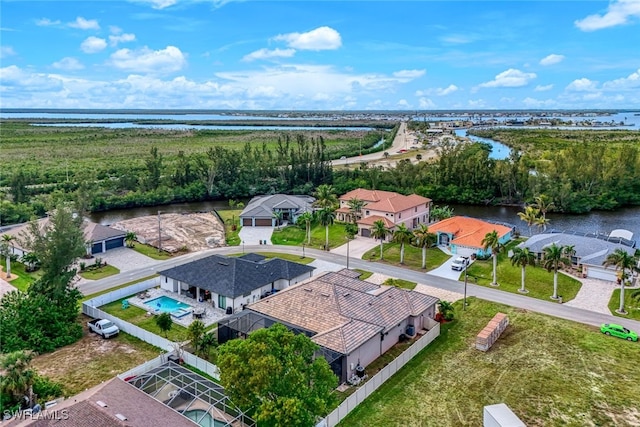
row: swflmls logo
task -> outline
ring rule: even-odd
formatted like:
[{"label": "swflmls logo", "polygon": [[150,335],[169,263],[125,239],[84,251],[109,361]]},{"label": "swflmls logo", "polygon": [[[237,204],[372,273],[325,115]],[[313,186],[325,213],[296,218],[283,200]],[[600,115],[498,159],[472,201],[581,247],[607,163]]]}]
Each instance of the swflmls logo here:
[{"label": "swflmls logo", "polygon": [[3,420],[15,419],[22,420],[65,420],[69,419],[68,409],[63,409],[61,410],[46,410],[34,413],[31,411],[15,411],[5,410],[3,413]]}]

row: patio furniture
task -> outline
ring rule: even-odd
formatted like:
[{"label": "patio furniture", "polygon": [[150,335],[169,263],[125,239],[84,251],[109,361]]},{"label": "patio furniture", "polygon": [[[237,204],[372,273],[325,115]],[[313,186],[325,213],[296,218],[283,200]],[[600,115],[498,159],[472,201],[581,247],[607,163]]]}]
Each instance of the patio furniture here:
[{"label": "patio furniture", "polygon": [[206,310],[202,308],[195,308],[192,313],[194,318],[200,319],[203,318],[206,312]]}]

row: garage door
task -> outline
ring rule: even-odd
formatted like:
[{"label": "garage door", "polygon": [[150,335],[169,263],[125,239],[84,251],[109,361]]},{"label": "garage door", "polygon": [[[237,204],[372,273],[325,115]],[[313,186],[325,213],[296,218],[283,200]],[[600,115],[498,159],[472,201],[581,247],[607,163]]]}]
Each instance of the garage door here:
[{"label": "garage door", "polygon": [[361,231],[361,235],[364,237],[370,237],[370,233],[371,233],[370,229],[363,228],[359,231]]},{"label": "garage door", "polygon": [[242,223],[243,226],[252,226],[252,219],[250,218],[243,218]]},{"label": "garage door", "polygon": [[106,241],[106,250],[122,247],[124,246],[124,237],[120,237],[120,238],[113,239]]},{"label": "garage door", "polygon": [[91,250],[92,254],[101,253],[102,253],[102,243],[100,242],[98,243],[94,243]]},{"label": "garage door", "polygon": [[255,225],[258,226],[267,226],[271,227],[272,225],[272,220],[270,219],[256,219],[255,221]]},{"label": "garage door", "polygon": [[614,282],[617,280],[616,271],[612,269],[609,270],[597,267],[589,266],[588,268],[587,277],[590,278],[604,280]]}]

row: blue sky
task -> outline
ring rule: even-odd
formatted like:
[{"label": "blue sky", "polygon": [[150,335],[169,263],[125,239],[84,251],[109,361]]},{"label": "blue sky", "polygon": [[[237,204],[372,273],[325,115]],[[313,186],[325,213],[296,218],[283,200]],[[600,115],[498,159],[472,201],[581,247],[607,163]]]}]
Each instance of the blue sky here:
[{"label": "blue sky", "polygon": [[374,110],[640,108],[640,0],[586,1],[318,1],[149,0],[113,1],[0,1],[0,106],[6,108],[128,108]]}]

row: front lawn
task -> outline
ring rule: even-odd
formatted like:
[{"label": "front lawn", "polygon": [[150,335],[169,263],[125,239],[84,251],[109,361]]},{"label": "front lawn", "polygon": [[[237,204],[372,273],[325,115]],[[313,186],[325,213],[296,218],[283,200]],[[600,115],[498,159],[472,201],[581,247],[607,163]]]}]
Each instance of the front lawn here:
[{"label": "front lawn", "polygon": [[[497,280],[500,285],[497,289],[517,294],[521,284],[521,267],[512,265],[507,252],[521,242],[518,241],[508,243],[505,249],[498,255],[497,272]],[[529,291],[527,295],[536,299],[549,300],[553,293],[553,272],[548,272],[545,268],[526,266],[525,288]],[[492,259],[486,260],[476,260],[468,269],[468,282],[484,286],[490,286],[493,268]],[[558,273],[558,295],[566,302],[572,300],[580,290],[581,284],[578,280],[562,273]],[[462,281],[465,274],[461,274]]]},{"label": "front lawn", "polygon": [[79,272],[79,275],[84,278],[90,280],[97,280],[121,273],[119,269],[111,265],[105,265],[95,269],[89,269]]},{"label": "front lawn", "polygon": [[187,340],[187,329],[179,325],[174,322],[171,329],[166,337],[156,324],[154,315],[147,316],[147,311],[132,305],[125,309],[122,308],[122,300],[134,296],[131,295],[100,307],[99,308],[104,311],[119,318],[157,335],[168,339],[175,342]]},{"label": "front lawn", "polygon": [[422,262],[422,248],[415,247],[410,245],[405,245],[405,250],[404,265],[400,264],[400,244],[391,242],[383,244],[383,261],[379,261],[380,253],[379,245],[366,252],[361,259],[387,263],[399,266],[403,266],[415,270],[424,271],[429,271],[440,266],[451,257],[436,247],[428,248],[426,258],[427,267],[426,270],[421,270]]},{"label": "front lawn", "polygon": [[[243,211],[240,209],[227,209],[223,210],[218,210],[216,211],[224,223],[226,243],[229,246],[237,246],[241,244],[241,240],[239,237],[239,232],[241,228],[240,219],[239,215]],[[235,224],[235,230],[232,228]]]},{"label": "front lawn", "polygon": [[[311,244],[307,244],[305,237],[306,232],[304,227],[293,225],[285,227],[280,230],[274,229],[271,240],[274,245],[283,245],[302,246],[304,241],[305,246],[317,249],[324,249],[326,228],[319,224],[314,224],[311,229]],[[337,222],[329,227],[329,247],[332,249],[347,244],[345,228],[345,223],[339,223]]]},{"label": "front lawn", "polygon": [[393,286],[406,289],[413,290],[417,286],[417,282],[408,281],[408,280],[393,278],[391,278],[386,280],[383,284],[384,285]]},{"label": "front lawn", "polygon": [[[41,269],[34,272],[25,272],[25,265],[19,262],[11,262],[11,271],[12,279],[7,282],[19,290],[26,292],[29,286],[38,279],[41,275]],[[2,266],[3,272],[6,267],[3,259]]]},{"label": "front lawn", "polygon": [[360,272],[361,274],[359,277],[360,280],[365,280],[374,274],[373,273],[373,272],[360,269],[353,269],[356,271]]},{"label": "front lawn", "polygon": [[[461,302],[455,303],[457,321],[442,325],[441,336],[413,359],[352,412],[340,425],[369,427],[384,426],[481,426],[483,422],[483,406],[505,402],[527,426],[628,426],[637,424],[637,397],[640,392],[640,370],[634,369],[630,361],[637,360],[638,344],[605,336],[596,328],[472,298],[466,312],[461,312]],[[510,317],[510,325],[492,348],[486,353],[474,349],[475,338],[497,312],[504,312]]]},{"label": "front lawn", "polygon": [[134,245],[132,249],[137,252],[156,260],[166,260],[171,258],[173,256],[169,252],[163,251],[158,251],[158,248],[148,245],[137,242],[134,242],[133,245]]},{"label": "front lawn", "polygon": [[[623,315],[616,312],[619,307],[620,299],[620,288],[614,290],[608,305],[612,315],[631,319],[640,320],[640,290],[637,288],[625,288],[624,308],[629,314]],[[636,291],[638,294],[637,299],[632,296]],[[639,333],[640,331],[635,331]]]}]

